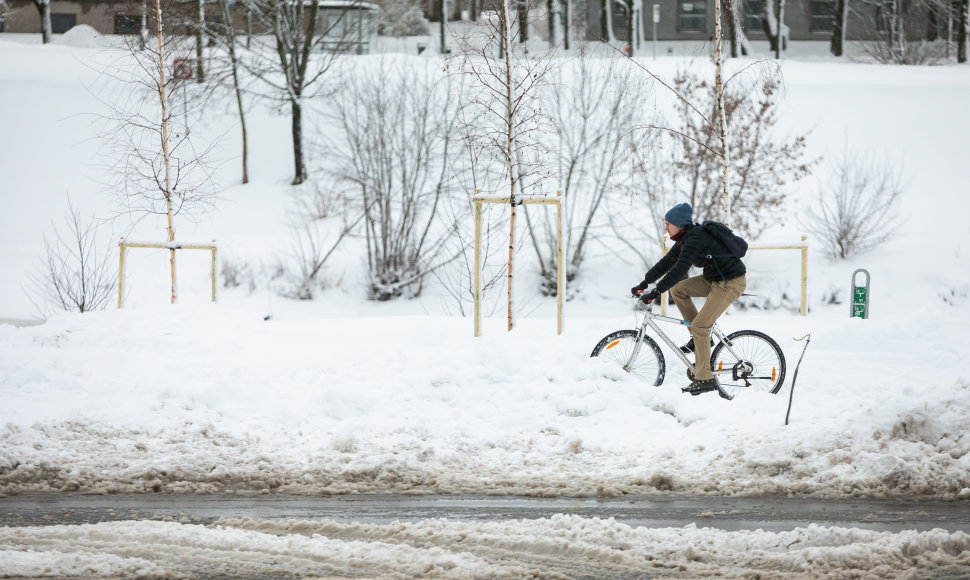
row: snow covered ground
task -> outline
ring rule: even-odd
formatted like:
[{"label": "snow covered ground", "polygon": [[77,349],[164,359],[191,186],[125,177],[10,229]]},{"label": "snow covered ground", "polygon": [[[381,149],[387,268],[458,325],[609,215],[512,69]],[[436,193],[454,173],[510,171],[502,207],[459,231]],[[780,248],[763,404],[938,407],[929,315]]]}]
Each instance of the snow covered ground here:
[{"label": "snow covered ground", "polygon": [[[379,525],[330,522],[259,522],[251,520],[224,521],[208,527],[170,522],[120,522],[91,525],[0,529],[0,571],[11,576],[98,576],[166,578],[196,577],[435,578],[684,578],[887,578],[964,577],[970,563],[970,536],[942,531],[891,533],[811,526],[786,532],[727,532],[706,528],[635,528],[612,521],[561,515],[546,519],[474,524],[440,519],[410,524]],[[13,551],[1,547],[13,544]]]},{"label": "snow covered ground", "polygon": [[[311,303],[288,301],[266,290],[220,289],[220,304],[207,305],[205,258],[185,260],[181,305],[156,307],[134,289],[128,308],[83,315],[56,315],[39,327],[0,326],[0,493],[85,492],[465,493],[596,496],[662,493],[970,498],[970,376],[963,365],[970,348],[967,334],[970,251],[964,220],[970,67],[887,67],[816,60],[785,62],[787,129],[810,134],[813,154],[833,156],[846,146],[888,155],[902,164],[908,177],[902,230],[890,244],[849,262],[830,264],[813,245],[809,273],[811,313],[735,311],[720,323],[724,330],[755,328],[774,336],[786,351],[790,374],[780,395],[744,394],[731,401],[680,394],[687,381],[668,354],[668,380],[659,388],[647,387],[587,356],[602,335],[637,323],[624,294],[643,274],[638,264],[602,259],[566,310],[566,332],[557,337],[550,301],[531,298],[516,330],[506,334],[501,318],[487,319],[483,338],[471,338],[471,319],[450,315],[439,296],[388,304],[369,304],[352,276]],[[733,576],[898,577],[929,569],[960,575],[970,567],[970,535],[941,531],[894,534],[814,526],[783,533],[722,531],[693,528],[652,530],[566,515],[549,519],[489,524],[437,520],[405,525],[230,521],[207,527],[185,522],[134,522],[0,529],[0,576],[191,576],[528,577]],[[109,211],[98,180],[101,164],[95,130],[103,48],[11,42],[0,35],[0,197],[0,317],[28,318],[36,314],[23,291],[26,273],[41,255],[50,222],[62,219],[67,192],[78,207],[99,216]],[[214,213],[182,227],[186,238],[219,240],[221,256],[250,256],[286,246],[287,119],[262,110],[253,115],[253,184],[227,188]],[[859,266],[872,272],[871,320],[848,319],[849,276]],[[784,425],[794,368],[804,345],[791,340],[811,333],[812,341],[799,372],[789,426]],[[790,218],[757,241],[794,241],[801,231]],[[773,272],[779,259],[751,256],[749,268]],[[133,288],[151,286],[147,267],[133,272]],[[684,63],[673,56],[656,64],[671,73]],[[792,199],[791,214],[804,207],[805,196]],[[825,304],[832,291],[843,298],[842,304]],[[797,255],[791,255],[789,272],[797,278]]]}]

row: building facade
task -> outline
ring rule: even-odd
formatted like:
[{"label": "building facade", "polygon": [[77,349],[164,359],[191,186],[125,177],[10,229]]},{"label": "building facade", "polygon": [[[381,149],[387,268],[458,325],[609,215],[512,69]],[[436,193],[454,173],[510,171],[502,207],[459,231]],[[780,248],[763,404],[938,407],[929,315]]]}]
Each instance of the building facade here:
[{"label": "building facade", "polygon": [[[569,5],[575,32],[588,40],[609,40],[628,41],[631,37],[643,40],[710,40],[714,33],[715,0],[570,0]],[[846,40],[869,40],[881,38],[898,26],[908,40],[931,40],[955,38],[960,26],[960,0],[869,0],[865,2],[852,2],[848,15],[845,34]],[[103,34],[139,34],[144,19],[152,29],[154,5],[146,0],[51,0],[52,33],[62,33],[77,25],[86,24]],[[790,40],[831,41],[838,5],[836,0],[786,0],[784,9],[783,36]],[[0,32],[37,33],[41,31],[40,15],[32,0],[0,0]],[[739,0],[742,12],[740,20],[744,36],[752,40],[765,40],[764,0]],[[197,19],[197,0],[164,0],[166,13],[176,16],[166,22],[168,30],[177,33],[187,33]],[[467,10],[475,0],[449,0],[448,5],[455,13],[450,17],[457,19],[464,13],[477,13],[495,8],[495,0],[477,0],[474,11]],[[320,6],[358,4],[371,12],[378,9],[380,2],[370,4],[348,0],[322,0]],[[439,18],[441,0],[424,0],[426,15],[433,21]],[[207,21],[221,22],[218,4],[211,0],[204,2]],[[244,26],[247,17],[238,2],[232,12],[237,28]],[[539,12],[546,10],[552,0],[531,0],[530,4]],[[548,38],[541,18],[537,18],[534,25],[543,29],[534,31],[540,38]],[[730,29],[726,25],[723,38],[732,38]],[[631,12],[641,17],[631,19]]]},{"label": "building facade", "polygon": [[[870,2],[852,2],[847,17],[845,34],[847,40],[871,40],[883,37],[898,22],[902,22],[908,40],[934,40],[955,37],[959,27],[959,2],[951,2],[948,10],[946,0],[934,3],[917,0],[874,0]],[[656,29],[656,40],[708,40],[714,36],[715,0],[641,0],[639,24],[639,39],[652,40]],[[835,0],[787,0],[784,6],[783,29],[788,40],[831,40],[839,6]],[[631,27],[630,4],[623,0],[591,0],[587,6],[587,39],[603,41],[612,37],[623,42],[637,36],[637,30]],[[764,0],[740,0],[742,12],[740,19],[744,36],[753,40],[765,40]],[[722,2],[724,38],[730,37],[726,12],[727,2]],[[609,28],[612,23],[612,36]]]}]

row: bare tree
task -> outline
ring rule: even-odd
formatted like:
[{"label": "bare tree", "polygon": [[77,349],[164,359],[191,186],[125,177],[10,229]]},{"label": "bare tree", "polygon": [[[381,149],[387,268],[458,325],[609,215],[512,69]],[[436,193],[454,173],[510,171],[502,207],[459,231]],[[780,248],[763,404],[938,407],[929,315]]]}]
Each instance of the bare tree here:
[{"label": "bare tree", "polygon": [[847,152],[834,168],[832,180],[821,188],[813,205],[807,210],[805,228],[824,245],[826,253],[833,258],[842,259],[873,249],[896,235],[900,221],[898,215],[898,205],[903,191],[901,166],[886,162],[878,162],[868,158],[851,158]]},{"label": "bare tree", "polygon": [[[605,209],[608,197],[628,188],[632,173],[630,166],[631,149],[646,143],[643,131],[633,131],[634,126],[642,125],[643,103],[646,96],[627,59],[614,54],[608,66],[581,48],[578,57],[562,65],[563,76],[569,80],[554,85],[548,95],[548,103],[543,107],[549,110],[556,140],[549,148],[558,156],[556,167],[563,194],[565,279],[570,282],[579,274],[597,229],[605,225],[599,214]],[[555,295],[557,290],[555,224],[549,211],[525,212],[530,235],[537,253],[544,294]]]},{"label": "bare tree", "polygon": [[350,71],[342,90],[331,99],[330,116],[339,128],[326,144],[323,157],[328,160],[327,171],[347,195],[359,201],[367,249],[371,300],[386,300],[400,296],[415,296],[420,293],[425,276],[454,258],[453,247],[448,242],[454,232],[455,223],[441,223],[441,209],[450,196],[449,160],[457,138],[456,111],[461,95],[450,94],[453,82],[436,78],[432,71],[411,66],[400,67],[400,59],[382,61],[378,69]]},{"label": "bare tree", "polygon": [[833,29],[830,45],[830,51],[835,56],[843,56],[846,42],[847,33],[848,17],[850,9],[850,0],[836,0],[834,12]]},{"label": "bare tree", "polygon": [[314,293],[322,284],[321,275],[327,262],[360,220],[359,216],[354,223],[345,223],[334,232],[327,226],[332,224],[322,224],[315,221],[308,221],[293,226],[290,251],[286,257],[279,259],[290,279],[288,287],[283,290],[283,295],[301,300],[310,300],[314,298]]},{"label": "bare tree", "polygon": [[[758,79],[755,98],[749,98],[753,88],[743,85],[741,77],[735,77],[726,87],[723,97],[726,124],[745,129],[729,132],[726,138],[726,148],[731,151],[726,190],[731,214],[731,228],[755,238],[762,230],[770,212],[779,208],[786,197],[783,187],[808,175],[813,161],[805,160],[805,136],[783,139],[774,134],[777,117],[777,95],[780,89],[780,80],[773,75]],[[722,199],[724,184],[723,163],[718,142],[717,129],[686,107],[681,107],[680,154],[673,159],[675,177],[674,186],[678,194],[691,202],[696,219],[719,219],[724,204]],[[673,81],[680,94],[699,108],[712,111],[716,107],[715,98],[707,82],[687,73],[682,73]]]},{"label": "bare tree", "polygon": [[[665,232],[663,228],[665,212],[680,199],[675,182],[676,176],[670,169],[681,155],[679,141],[675,141],[667,134],[661,132],[655,140],[641,142],[634,139],[630,150],[631,179],[623,197],[606,199],[607,207],[605,211],[610,228],[616,234],[614,240],[621,249],[617,254],[637,256],[644,269],[648,269],[658,258],[656,251]],[[630,211],[633,206],[642,211]]]},{"label": "bare tree", "polygon": [[100,247],[98,237],[98,222],[93,219],[85,221],[78,211],[68,199],[68,210],[65,219],[66,229],[56,227],[53,238],[44,235],[45,256],[28,276],[28,290],[35,305],[45,315],[51,307],[68,311],[81,313],[103,309],[107,304],[115,288],[116,274],[112,267],[113,262],[110,258],[110,246]]},{"label": "bare tree", "polygon": [[944,0],[919,0],[911,2],[904,0],[888,0],[886,3],[874,3],[872,13],[876,16],[868,20],[864,20],[862,25],[868,40],[863,40],[856,43],[862,50],[877,62],[887,64],[934,64],[949,59],[949,41],[938,41],[941,15],[949,22],[954,5]]},{"label": "bare tree", "polygon": [[42,41],[44,45],[51,41],[52,30],[51,17],[51,8],[50,4],[51,0],[33,0],[34,3],[39,13],[41,21],[41,25]]},{"label": "bare tree", "polygon": [[3,27],[4,21],[8,15],[12,12],[9,3],[5,0],[0,0],[0,32],[3,32]]},{"label": "bare tree", "polygon": [[970,0],[961,0],[959,3],[959,24],[957,44],[958,44],[958,54],[957,59],[959,63],[963,63],[967,62],[967,53],[968,37],[970,37]]},{"label": "bare tree", "polygon": [[420,0],[393,0],[382,3],[381,9],[379,34],[396,37],[427,35],[430,29],[430,24],[422,12]]},{"label": "bare tree", "polygon": [[744,6],[743,0],[728,0],[727,9],[727,18],[731,41],[731,57],[736,58],[740,56],[753,54],[753,50],[743,28]]},{"label": "bare tree", "polygon": [[142,50],[136,37],[127,37],[129,51],[125,60],[117,62],[107,73],[132,88],[128,100],[106,103],[113,111],[108,128],[101,136],[116,154],[115,163],[110,173],[115,180],[107,185],[122,197],[124,213],[165,216],[170,258],[172,304],[177,301],[176,266],[176,252],[177,248],[175,218],[208,208],[214,200],[215,185],[206,160],[209,148],[199,149],[190,137],[188,125],[188,99],[184,98],[181,110],[172,103],[171,95],[175,87],[184,92],[188,87],[167,73],[166,66],[174,60],[187,57],[188,52],[182,37],[164,35],[161,0],[155,3],[156,42],[151,50]]},{"label": "bare tree", "polygon": [[507,314],[509,331],[513,328],[513,268],[516,245],[516,209],[527,184],[537,192],[542,192],[541,156],[542,146],[538,138],[546,118],[538,102],[541,89],[548,81],[551,64],[549,56],[528,56],[519,40],[529,22],[513,19],[514,10],[509,0],[500,0],[498,8],[498,20],[489,22],[458,42],[465,56],[463,63],[464,72],[474,79],[479,89],[470,99],[469,105],[478,112],[468,133],[497,152],[504,165],[504,178],[508,185],[501,189],[509,194],[509,243],[507,281]]},{"label": "bare tree", "polygon": [[[255,60],[248,64],[257,76],[275,91],[277,99],[287,105],[290,111],[294,169],[293,185],[301,184],[308,178],[304,146],[304,125],[305,99],[314,95],[315,85],[319,84],[333,65],[339,53],[343,51],[352,27],[346,25],[354,8],[350,6],[334,18],[323,18],[319,9],[320,2],[308,0],[244,0],[244,4],[252,13],[257,22],[271,33],[266,37],[257,37],[257,45],[251,54]],[[338,37],[337,41],[332,40],[334,35]]]},{"label": "bare tree", "polygon": [[222,22],[211,25],[209,29],[213,39],[219,44],[224,47],[228,57],[228,69],[225,74],[231,82],[236,104],[236,108],[240,124],[242,150],[241,157],[242,183],[247,184],[249,180],[248,163],[248,137],[246,121],[246,109],[244,101],[243,76],[244,72],[241,60],[243,48],[238,42],[237,32],[234,25],[232,11],[231,0],[217,0],[222,16]]},{"label": "bare tree", "polygon": [[785,24],[784,17],[786,0],[764,0],[764,6],[762,14],[762,26],[765,34],[769,41],[771,51],[775,53],[775,58],[781,58],[781,53],[787,49],[788,35],[788,28]]}]

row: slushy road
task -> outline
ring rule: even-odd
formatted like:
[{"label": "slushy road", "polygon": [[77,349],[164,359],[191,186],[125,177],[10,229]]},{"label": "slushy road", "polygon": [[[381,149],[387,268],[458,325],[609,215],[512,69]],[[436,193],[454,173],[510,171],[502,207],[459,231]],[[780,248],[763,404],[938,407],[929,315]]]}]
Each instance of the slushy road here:
[{"label": "slushy road", "polygon": [[496,496],[363,495],[323,496],[224,494],[216,495],[88,495],[67,493],[59,494],[29,494],[0,498],[0,526],[74,524],[129,520],[177,520],[208,525],[222,518],[250,518],[256,520],[321,520],[383,524],[396,521],[407,522],[436,518],[478,522],[544,518],[560,514],[615,520],[635,527],[679,527],[690,524],[730,531],[749,530],[783,531],[814,524],[896,532],[907,530],[927,531],[936,528],[970,533],[970,502],[907,501],[903,500],[784,497],[757,498],[665,495],[615,498],[543,498]]}]

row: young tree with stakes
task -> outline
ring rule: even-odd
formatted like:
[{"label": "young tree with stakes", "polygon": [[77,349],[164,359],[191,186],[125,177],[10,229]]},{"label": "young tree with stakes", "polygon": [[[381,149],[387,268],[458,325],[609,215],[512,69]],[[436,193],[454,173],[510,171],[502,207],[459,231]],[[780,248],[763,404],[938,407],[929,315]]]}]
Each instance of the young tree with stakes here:
[{"label": "young tree with stakes", "polygon": [[[510,0],[502,0],[498,3],[499,15],[497,30],[489,24],[479,28],[479,32],[460,39],[466,69],[483,89],[481,96],[472,99],[472,106],[480,107],[484,114],[478,120],[482,125],[472,130],[472,134],[490,143],[500,154],[505,166],[510,214],[507,283],[507,309],[508,331],[514,327],[513,288],[514,258],[516,246],[516,216],[522,190],[526,179],[537,174],[537,165],[528,162],[527,156],[538,152],[541,148],[538,142],[530,141],[530,134],[537,131],[545,114],[537,105],[538,94],[551,68],[549,56],[524,58],[516,41],[528,23],[520,20],[514,27],[513,14],[520,11],[513,11]],[[492,56],[497,47],[499,56],[497,60]]]},{"label": "young tree with stakes", "polygon": [[[166,62],[188,61],[183,37],[165,35],[162,0],[156,0],[154,5],[155,41],[151,50],[142,50],[138,36],[126,37],[129,60],[121,61],[107,73],[123,83],[141,87],[153,97],[149,99],[138,98],[136,89],[129,100],[109,103],[113,110],[110,125],[102,136],[118,153],[115,167],[108,173],[118,180],[107,186],[122,193],[125,213],[141,214],[140,218],[151,215],[165,215],[170,271],[170,302],[177,302],[176,251],[179,247],[175,234],[175,215],[189,213],[211,204],[216,189],[205,161],[209,149],[198,151],[190,140],[187,121],[190,110],[180,111],[186,122],[177,127],[172,123],[175,113],[169,95],[178,80],[166,74]],[[129,62],[134,64],[129,77],[124,76]],[[189,91],[186,83],[180,82],[178,90]]]}]

